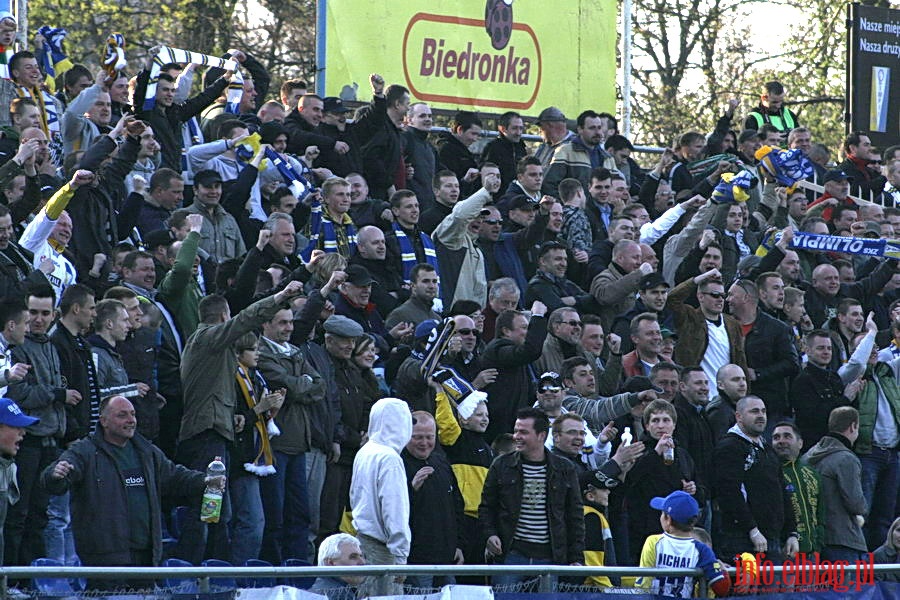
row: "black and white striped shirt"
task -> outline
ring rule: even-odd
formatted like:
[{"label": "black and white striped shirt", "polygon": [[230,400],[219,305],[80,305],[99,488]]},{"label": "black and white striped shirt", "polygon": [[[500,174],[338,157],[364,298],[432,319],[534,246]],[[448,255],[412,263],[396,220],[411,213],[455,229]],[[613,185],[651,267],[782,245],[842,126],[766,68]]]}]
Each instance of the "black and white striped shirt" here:
[{"label": "black and white striped shirt", "polygon": [[547,514],[547,466],[546,462],[535,463],[522,460],[523,489],[521,501],[521,508],[514,536],[515,540],[536,544],[550,544],[549,524]]}]

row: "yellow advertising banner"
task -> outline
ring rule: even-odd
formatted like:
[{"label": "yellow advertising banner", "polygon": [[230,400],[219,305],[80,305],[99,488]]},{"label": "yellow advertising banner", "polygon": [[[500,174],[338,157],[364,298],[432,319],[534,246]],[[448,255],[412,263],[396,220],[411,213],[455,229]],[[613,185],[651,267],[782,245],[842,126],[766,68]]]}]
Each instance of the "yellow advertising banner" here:
[{"label": "yellow advertising banner", "polygon": [[326,0],[325,94],[349,100],[369,100],[368,79],[370,73],[381,73],[387,82],[406,85],[414,101],[425,101],[438,108],[475,110],[496,113],[514,110],[534,117],[547,106],[557,106],[571,118],[587,108],[615,113],[616,39],[617,3],[613,0],[564,0],[559,3],[527,0],[397,0]]}]

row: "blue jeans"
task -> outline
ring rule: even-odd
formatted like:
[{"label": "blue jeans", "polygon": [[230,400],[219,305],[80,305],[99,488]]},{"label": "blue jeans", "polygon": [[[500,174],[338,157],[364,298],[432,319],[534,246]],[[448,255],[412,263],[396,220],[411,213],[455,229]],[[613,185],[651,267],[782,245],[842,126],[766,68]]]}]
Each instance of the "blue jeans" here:
[{"label": "blue jeans", "polygon": [[68,492],[59,496],[50,496],[47,512],[48,522],[44,535],[47,557],[58,560],[62,565],[73,566],[78,562],[72,529],[69,502],[71,496]]},{"label": "blue jeans", "polygon": [[276,473],[260,479],[260,487],[265,517],[265,525],[261,553],[261,558],[279,566],[286,558],[297,558],[308,560],[307,549],[309,530],[309,507],[306,476],[305,453],[291,455],[276,451],[274,453]]},{"label": "blue jeans", "polygon": [[[553,564],[552,559],[541,559],[529,558],[514,550],[510,550],[506,555],[503,564],[508,565],[546,565]],[[534,578],[534,576],[514,575],[498,575],[492,577],[492,584],[499,586],[515,584]]]},{"label": "blue jeans", "polygon": [[872,551],[884,543],[888,529],[893,520],[897,498],[898,470],[898,455],[897,450],[889,450],[873,446],[870,455],[860,455],[862,487],[869,511],[864,528],[864,532],[868,548]]},{"label": "blue jeans", "polygon": [[825,545],[821,553],[822,560],[833,561],[846,561],[849,565],[844,571],[844,584],[856,582],[856,568],[855,570],[856,561],[863,561],[867,555],[860,551],[843,546],[839,546]]},{"label": "blue jeans", "polygon": [[231,542],[231,553],[230,562],[236,566],[243,565],[246,560],[258,558],[260,553],[264,528],[264,514],[260,491],[260,478],[255,475],[232,478],[229,482],[229,492],[232,504],[232,516],[229,526]]}]

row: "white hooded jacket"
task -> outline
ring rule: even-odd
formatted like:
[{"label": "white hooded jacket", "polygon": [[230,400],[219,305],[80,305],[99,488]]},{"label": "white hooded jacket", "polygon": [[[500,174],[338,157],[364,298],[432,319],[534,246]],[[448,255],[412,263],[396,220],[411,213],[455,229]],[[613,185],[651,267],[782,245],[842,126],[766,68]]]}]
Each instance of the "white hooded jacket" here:
[{"label": "white hooded jacket", "polygon": [[400,453],[410,440],[412,433],[412,418],[407,402],[394,398],[384,398],[375,403],[370,412],[368,434],[369,440],[356,455],[353,466],[350,494],[353,525],[359,534],[365,535],[383,542],[394,557],[396,564],[406,564],[411,542],[411,534],[409,526],[409,502],[405,469]]}]

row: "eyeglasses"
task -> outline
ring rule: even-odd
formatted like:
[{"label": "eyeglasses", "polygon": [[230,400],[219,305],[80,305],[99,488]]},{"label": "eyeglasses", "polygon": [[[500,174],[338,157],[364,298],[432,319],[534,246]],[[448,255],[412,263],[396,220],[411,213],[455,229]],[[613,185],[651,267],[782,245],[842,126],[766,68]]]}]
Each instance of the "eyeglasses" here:
[{"label": "eyeglasses", "polygon": [[539,392],[542,393],[557,393],[563,389],[559,386],[543,386],[539,388]]},{"label": "eyeglasses", "polygon": [[503,220],[501,219],[485,219],[484,218],[483,223],[490,225],[497,225],[502,224]]},{"label": "eyeglasses", "polygon": [[478,332],[474,329],[456,329],[455,332],[463,336],[474,335]]},{"label": "eyeglasses", "polygon": [[723,292],[700,292],[703,294],[711,297],[715,299],[725,299],[728,295]]},{"label": "eyeglasses", "polygon": [[567,321],[562,321],[560,322],[568,325],[572,327],[582,327],[583,325],[584,324],[580,321],[575,320],[571,320]]}]

